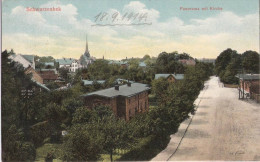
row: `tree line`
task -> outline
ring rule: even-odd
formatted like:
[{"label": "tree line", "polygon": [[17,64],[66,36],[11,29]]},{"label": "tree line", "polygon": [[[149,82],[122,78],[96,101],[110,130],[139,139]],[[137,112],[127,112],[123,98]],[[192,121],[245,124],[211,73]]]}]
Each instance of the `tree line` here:
[{"label": "tree line", "polygon": [[235,50],[229,48],[220,53],[216,60],[215,67],[215,74],[219,76],[221,81],[228,84],[238,84],[238,78],[235,77],[236,74],[243,73],[255,73],[259,74],[259,70],[260,54],[255,51],[245,51],[244,53],[240,54]]}]

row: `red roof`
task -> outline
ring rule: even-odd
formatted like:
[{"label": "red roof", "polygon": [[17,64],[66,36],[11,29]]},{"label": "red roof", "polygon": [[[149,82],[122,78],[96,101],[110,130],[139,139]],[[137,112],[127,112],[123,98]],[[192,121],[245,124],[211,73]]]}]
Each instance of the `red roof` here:
[{"label": "red roof", "polygon": [[54,74],[56,73],[53,71],[37,71],[37,72],[43,79],[44,80],[54,80],[58,79],[58,74]]},{"label": "red roof", "polygon": [[192,59],[182,59],[178,61],[185,65],[194,65],[197,63]]}]

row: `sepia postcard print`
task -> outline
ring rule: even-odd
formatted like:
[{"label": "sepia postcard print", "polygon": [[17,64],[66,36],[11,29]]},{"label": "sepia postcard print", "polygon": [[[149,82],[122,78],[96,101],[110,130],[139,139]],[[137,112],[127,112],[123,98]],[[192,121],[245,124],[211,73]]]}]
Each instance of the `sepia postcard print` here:
[{"label": "sepia postcard print", "polygon": [[5,162],[42,161],[51,162],[74,161],[260,161],[260,105],[259,4],[259,0],[170,0],[164,1],[152,0],[1,0],[1,150],[1,160]]}]

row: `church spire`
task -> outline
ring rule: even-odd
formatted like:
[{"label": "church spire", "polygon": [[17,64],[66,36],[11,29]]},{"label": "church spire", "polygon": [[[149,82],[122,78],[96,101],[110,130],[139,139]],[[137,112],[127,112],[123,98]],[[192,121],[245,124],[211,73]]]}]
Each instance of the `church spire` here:
[{"label": "church spire", "polygon": [[88,47],[88,43],[87,36],[86,34],[86,48],[85,53],[89,53]]}]

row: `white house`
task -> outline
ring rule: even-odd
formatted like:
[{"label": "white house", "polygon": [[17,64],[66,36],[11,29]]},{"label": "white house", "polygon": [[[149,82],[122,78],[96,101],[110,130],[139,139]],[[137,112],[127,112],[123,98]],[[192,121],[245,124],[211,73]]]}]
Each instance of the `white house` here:
[{"label": "white house", "polygon": [[17,54],[19,55],[14,54],[8,57],[10,58],[10,59],[21,64],[21,66],[22,64],[24,68],[33,67],[31,68],[35,69],[35,65],[34,56],[32,55],[25,55]]},{"label": "white house", "polygon": [[69,69],[69,72],[75,72],[79,69],[83,67],[82,66],[79,62],[80,61],[72,58],[63,58],[61,59],[56,59],[56,62],[60,63],[59,64],[59,68],[65,68]]},{"label": "white house", "polygon": [[73,60],[73,63],[72,61],[71,66],[69,70],[71,72],[75,72],[82,67],[78,60]]}]

